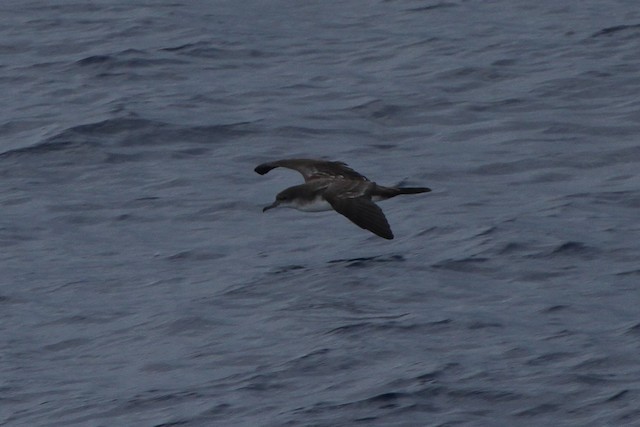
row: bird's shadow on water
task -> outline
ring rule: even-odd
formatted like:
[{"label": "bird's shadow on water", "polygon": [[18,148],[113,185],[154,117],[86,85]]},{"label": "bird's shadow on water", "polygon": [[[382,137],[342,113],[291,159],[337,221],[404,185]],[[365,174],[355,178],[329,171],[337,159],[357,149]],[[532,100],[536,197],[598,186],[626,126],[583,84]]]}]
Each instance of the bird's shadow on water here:
[{"label": "bird's shadow on water", "polygon": [[[330,260],[325,263],[325,265],[334,266],[339,266],[349,268],[365,268],[381,264],[405,262],[406,260],[404,255],[394,254],[392,255],[383,255],[364,257],[349,258]],[[277,275],[303,271],[312,268],[308,266],[297,264],[292,264],[279,267],[270,272],[271,275]]]},{"label": "bird's shadow on water", "polygon": [[404,256],[396,254],[394,255],[382,255],[378,256],[362,257],[347,259],[339,259],[328,261],[327,264],[337,264],[342,265],[346,267],[353,268],[362,268],[383,263],[387,263],[404,262],[405,260]]}]

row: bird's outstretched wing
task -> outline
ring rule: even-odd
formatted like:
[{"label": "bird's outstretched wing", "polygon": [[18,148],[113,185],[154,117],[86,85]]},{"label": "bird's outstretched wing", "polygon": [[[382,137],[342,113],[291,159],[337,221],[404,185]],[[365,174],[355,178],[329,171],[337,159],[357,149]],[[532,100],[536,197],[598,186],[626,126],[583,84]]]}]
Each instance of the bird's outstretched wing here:
[{"label": "bird's outstretched wing", "polygon": [[355,224],[362,228],[370,231],[377,235],[386,239],[393,239],[394,237],[389,224],[382,210],[371,199],[369,192],[371,184],[361,182],[344,180],[333,183],[327,188],[324,194],[326,199],[336,211],[346,217]]},{"label": "bird's outstretched wing", "polygon": [[316,179],[333,178],[338,178],[361,181],[369,181],[366,177],[362,175],[350,168],[344,162],[339,162],[309,159],[285,159],[276,161],[264,163],[257,166],[254,170],[259,174],[263,175],[275,168],[282,167],[295,170],[301,173],[306,182]]}]

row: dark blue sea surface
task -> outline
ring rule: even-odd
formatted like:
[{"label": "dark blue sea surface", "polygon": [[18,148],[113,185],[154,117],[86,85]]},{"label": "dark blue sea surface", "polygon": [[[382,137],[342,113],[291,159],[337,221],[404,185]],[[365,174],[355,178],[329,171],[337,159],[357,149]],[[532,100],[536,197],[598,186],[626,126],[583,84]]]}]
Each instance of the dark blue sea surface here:
[{"label": "dark blue sea surface", "polygon": [[[0,4],[0,269],[0,426],[61,426],[640,426],[640,10],[636,0],[347,1],[5,1]],[[292,210],[261,211],[279,191],[302,180],[298,173],[280,168],[262,177],[252,171],[257,164],[286,157],[339,159],[382,185],[430,186],[433,193],[399,197],[381,204],[397,238],[384,241],[333,212],[306,214]]]}]

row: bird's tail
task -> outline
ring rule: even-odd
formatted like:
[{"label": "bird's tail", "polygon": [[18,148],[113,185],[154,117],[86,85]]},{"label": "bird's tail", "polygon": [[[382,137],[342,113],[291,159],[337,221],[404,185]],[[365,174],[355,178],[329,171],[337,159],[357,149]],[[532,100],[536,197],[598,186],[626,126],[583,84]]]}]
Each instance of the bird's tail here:
[{"label": "bird's tail", "polygon": [[409,194],[416,194],[430,192],[432,189],[425,187],[384,187],[378,185],[374,194],[381,199],[386,199],[394,197],[398,195]]},{"label": "bird's tail", "polygon": [[424,187],[401,187],[399,188],[395,188],[392,190],[396,190],[398,195],[399,194],[417,194],[421,193],[430,192],[431,190],[430,188]]}]

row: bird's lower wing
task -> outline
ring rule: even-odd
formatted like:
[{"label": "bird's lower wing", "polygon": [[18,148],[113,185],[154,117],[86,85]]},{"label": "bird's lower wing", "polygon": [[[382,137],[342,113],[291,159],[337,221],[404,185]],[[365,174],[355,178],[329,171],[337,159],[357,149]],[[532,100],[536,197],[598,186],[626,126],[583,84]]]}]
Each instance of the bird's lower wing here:
[{"label": "bird's lower wing", "polygon": [[362,228],[370,231],[377,235],[386,239],[393,239],[394,237],[388,222],[382,210],[373,202],[369,198],[365,197],[346,198],[334,197],[330,195],[325,195],[329,202],[336,211],[346,217],[355,224]]}]

